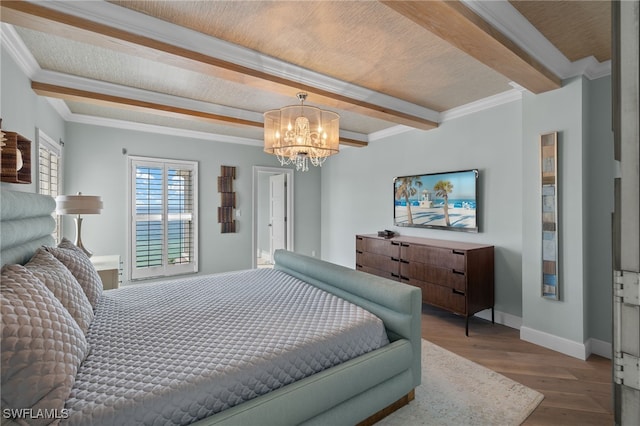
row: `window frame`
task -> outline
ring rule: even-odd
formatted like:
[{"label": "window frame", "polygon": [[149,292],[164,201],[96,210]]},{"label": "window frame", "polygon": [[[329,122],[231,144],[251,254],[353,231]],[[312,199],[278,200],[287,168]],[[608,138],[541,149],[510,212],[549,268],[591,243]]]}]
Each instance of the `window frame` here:
[{"label": "window frame", "polygon": [[[180,160],[163,158],[136,156],[127,156],[128,176],[127,211],[128,218],[127,223],[127,254],[128,264],[127,273],[129,281],[135,281],[154,278],[168,277],[178,275],[197,273],[199,269],[198,238],[199,221],[198,208],[198,162],[190,160]],[[169,216],[168,207],[168,191],[169,183],[166,179],[168,168],[189,169],[192,174],[191,190],[193,195],[191,218],[193,250],[190,262],[179,264],[170,264],[167,257],[168,245],[168,226],[163,226],[162,243],[162,265],[144,268],[136,268],[136,248],[136,171],[138,166],[163,168],[162,177],[163,194],[162,199],[162,219],[165,224]]]}]

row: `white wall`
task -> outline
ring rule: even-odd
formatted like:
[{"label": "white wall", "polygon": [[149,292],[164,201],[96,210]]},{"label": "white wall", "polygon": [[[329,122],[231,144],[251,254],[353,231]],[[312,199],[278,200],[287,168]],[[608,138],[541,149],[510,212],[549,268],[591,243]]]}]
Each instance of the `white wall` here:
[{"label": "white wall", "polygon": [[55,141],[64,140],[65,136],[65,124],[46,99],[38,96],[30,89],[30,80],[24,74],[6,51],[2,48],[0,60],[0,116],[2,120],[2,126],[4,130],[17,132],[31,141],[32,184],[17,184],[1,183],[2,188],[16,191],[36,192],[37,171],[36,167],[37,149],[36,141],[37,127],[43,131]]},{"label": "white wall", "polygon": [[[323,167],[322,182],[322,255],[324,259],[351,267],[355,267],[355,235],[359,233],[374,233],[383,229],[395,229],[399,234],[491,244],[495,245],[496,291],[496,309],[520,317],[521,313],[522,190],[521,155],[522,102],[516,101],[475,114],[444,122],[438,129],[427,131],[412,131],[371,142],[367,148],[350,148],[327,160]],[[479,168],[479,208],[480,230],[477,234],[451,231],[393,226],[393,177],[404,175],[461,170]]]},{"label": "white wall", "polygon": [[[72,194],[78,191],[102,196],[105,206],[101,215],[85,216],[83,224],[83,241],[96,255],[119,254],[124,257],[126,250],[126,187],[127,177],[126,156],[122,154],[123,147],[131,155],[199,160],[200,228],[199,242],[201,272],[206,273],[250,268],[252,263],[252,166],[280,167],[275,157],[265,154],[261,147],[240,145],[89,125],[64,121],[45,98],[38,96],[31,90],[29,79],[5,50],[1,48],[0,76],[1,92],[0,115],[4,129],[15,131],[32,140],[32,164],[35,164],[35,144],[36,128],[41,128],[51,139],[64,141],[64,186],[61,193]],[[308,173],[296,173],[294,189],[294,246],[296,251],[303,254],[320,253],[320,231],[321,171],[313,167]],[[238,220],[238,233],[221,235],[217,217],[219,198],[216,185],[221,165],[237,166],[237,178],[234,184],[241,216]],[[34,167],[32,185],[2,184],[2,188],[32,192],[36,191],[36,172]],[[73,239],[76,233],[71,218],[65,218],[64,223],[64,235]]]},{"label": "white wall", "polygon": [[[547,333],[578,344],[583,344],[585,330],[583,313],[586,294],[584,282],[584,202],[583,161],[584,154],[583,113],[582,109],[583,83],[581,77],[565,83],[563,88],[535,96],[526,94],[524,101],[523,156],[522,160],[523,180],[523,226],[523,324],[526,332],[533,331],[532,340],[545,338],[539,333]],[[559,275],[560,301],[553,301],[540,297],[541,267],[540,263],[541,243],[541,229],[539,149],[539,135],[558,130],[558,171],[559,249],[560,270]]]},{"label": "white wall", "polygon": [[[611,213],[613,209],[613,138],[611,130],[611,78],[605,77],[594,81],[578,78],[565,82],[562,89],[536,96],[526,95],[524,102],[524,144],[523,167],[524,219],[523,238],[526,243],[523,247],[523,325],[521,332],[524,339],[582,358],[588,356],[591,345],[599,347],[598,354],[611,356],[606,344],[611,342],[612,271],[611,250]],[[535,160],[539,134],[555,130],[559,132],[559,184],[560,270],[560,301],[551,301],[539,297],[539,284],[541,277],[539,260],[540,238],[539,190],[535,184],[539,174],[539,162]]]},{"label": "white wall", "polygon": [[[86,216],[83,223],[83,243],[97,255],[126,253],[126,233],[127,157],[123,153],[123,148],[131,155],[199,161],[199,195],[200,233],[199,238],[200,272],[209,273],[251,268],[253,255],[252,250],[252,166],[257,165],[272,167],[279,166],[275,158],[263,152],[261,147],[223,143],[74,123],[68,123],[65,150],[65,193],[71,194],[79,191],[83,193],[102,196],[105,208],[99,216]],[[297,252],[307,254],[320,251],[320,171],[314,169],[304,174],[297,174],[295,178],[295,239],[294,244]],[[234,182],[237,208],[242,214],[237,220],[237,233],[221,234],[217,218],[217,208],[220,204],[217,183],[221,165],[236,166],[236,178]],[[70,221],[65,221],[65,235],[73,238],[74,230]]]},{"label": "white wall", "polygon": [[[412,131],[372,142],[367,148],[345,150],[325,163],[322,179],[322,255],[325,259],[351,267],[355,264],[355,234],[372,233],[387,228],[408,235],[494,244],[496,256],[496,310],[521,319],[523,338],[580,358],[587,356],[593,339],[601,349],[611,343],[611,283],[610,214],[612,202],[613,163],[610,77],[605,77],[592,82],[578,78],[565,82],[563,88],[539,95],[527,94],[521,100],[445,122],[437,129],[426,132]],[[481,177],[479,199],[480,233],[476,234],[393,226],[393,198],[392,181],[395,176],[464,169],[479,168]],[[560,302],[541,298],[541,214],[539,136],[550,131],[560,131],[560,208],[561,245]]]},{"label": "white wall", "polygon": [[585,179],[586,215],[585,241],[587,261],[585,277],[588,291],[584,314],[587,319],[587,331],[585,337],[590,337],[606,342],[612,342],[612,329],[611,325],[612,311],[612,229],[605,224],[610,223],[614,206],[613,178],[615,174],[614,165],[614,150],[612,126],[612,116],[611,77],[590,81],[585,81],[585,85],[589,88],[587,102],[587,144],[584,179]]}]

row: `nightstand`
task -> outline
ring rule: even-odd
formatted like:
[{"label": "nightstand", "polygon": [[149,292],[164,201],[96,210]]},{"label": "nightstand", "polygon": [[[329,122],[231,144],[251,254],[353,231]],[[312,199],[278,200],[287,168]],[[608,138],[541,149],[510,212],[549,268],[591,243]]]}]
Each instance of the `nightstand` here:
[{"label": "nightstand", "polygon": [[90,259],[97,271],[102,281],[104,290],[118,289],[121,278],[122,265],[120,255],[108,255],[106,256],[92,256]]}]

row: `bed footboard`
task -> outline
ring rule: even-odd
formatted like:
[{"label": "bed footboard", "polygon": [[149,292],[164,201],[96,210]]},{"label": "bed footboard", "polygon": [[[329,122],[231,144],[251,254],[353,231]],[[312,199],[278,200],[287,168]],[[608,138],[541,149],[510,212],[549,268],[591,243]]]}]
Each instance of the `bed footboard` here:
[{"label": "bed footboard", "polygon": [[421,315],[422,303],[421,292],[419,288],[362,272],[324,261],[284,250],[277,250],[275,254],[275,268],[289,274],[362,307],[378,316],[384,323],[391,342],[400,338],[410,340],[413,351],[413,359],[412,374],[414,382],[414,387],[419,385],[421,380]]},{"label": "bed footboard", "polygon": [[409,401],[421,380],[421,292],[419,288],[392,281],[309,257],[278,249],[275,255],[275,268],[358,305],[377,315],[385,324],[391,343],[383,347],[223,411],[198,422],[198,426],[226,424],[261,425],[353,425],[363,421],[375,421]]}]

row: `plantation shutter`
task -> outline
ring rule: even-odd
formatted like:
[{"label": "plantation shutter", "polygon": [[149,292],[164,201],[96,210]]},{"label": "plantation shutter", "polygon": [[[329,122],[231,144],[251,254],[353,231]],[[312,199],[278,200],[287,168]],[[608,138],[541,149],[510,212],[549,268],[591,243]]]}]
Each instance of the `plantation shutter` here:
[{"label": "plantation shutter", "polygon": [[132,156],[131,161],[132,202],[131,251],[131,279],[137,279],[197,272],[197,204],[195,195],[197,194],[197,163],[171,160],[147,159]]},{"label": "plantation shutter", "polygon": [[46,147],[40,146],[39,151],[39,194],[49,195],[55,198],[59,193],[59,153],[56,153]]},{"label": "plantation shutter", "polygon": [[[62,152],[61,145],[53,140],[40,130],[38,130],[38,193],[50,196],[54,198],[60,194],[59,190],[61,186],[60,171]],[[56,241],[60,241],[61,235],[61,221],[59,216],[52,213],[56,222],[56,228],[53,235]]]}]

